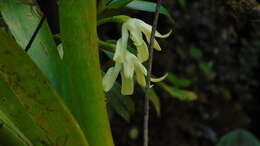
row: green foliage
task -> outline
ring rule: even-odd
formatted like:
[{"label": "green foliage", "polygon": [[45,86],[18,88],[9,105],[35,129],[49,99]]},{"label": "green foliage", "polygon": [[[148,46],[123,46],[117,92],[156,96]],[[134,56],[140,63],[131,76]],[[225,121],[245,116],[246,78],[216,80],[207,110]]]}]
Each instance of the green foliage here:
[{"label": "green foliage", "polygon": [[[19,45],[24,49],[28,43],[32,36],[42,16],[35,15],[39,9],[34,6],[30,6],[25,3],[23,3],[19,0],[11,0],[5,1],[5,0],[0,3],[2,9],[1,12],[3,18],[9,29],[9,30]],[[47,23],[45,21],[36,37],[28,53],[46,77],[51,81],[51,85],[58,91],[60,91],[60,81],[61,61],[54,41],[50,30]],[[29,0],[28,3],[33,2],[33,0]]]},{"label": "green foliage", "polygon": [[83,133],[78,127],[78,125],[74,118],[55,91],[51,86],[49,82],[36,65],[26,53],[18,46],[13,39],[0,29],[0,75],[7,84],[13,93],[20,102],[23,105],[27,112],[33,120],[41,129],[48,138],[49,140],[45,142],[51,145],[57,144],[58,145],[77,145],[88,146],[87,142]]},{"label": "green foliage", "polygon": [[0,77],[0,111],[2,111],[19,130],[21,130],[24,135],[35,145],[37,145],[45,141],[47,142],[48,140],[46,136],[44,136],[44,134],[42,130],[36,125],[29,115],[25,109],[21,104],[12,91],[8,86],[1,76]]},{"label": "green foliage", "polygon": [[222,137],[220,141],[217,145],[218,146],[259,146],[260,144],[254,135],[247,131],[243,130],[236,130],[234,131],[233,131]]},{"label": "green foliage", "polygon": [[181,88],[189,87],[191,85],[191,81],[187,79],[178,77],[174,74],[172,73],[168,73],[168,75],[166,79],[172,84],[176,87]]},{"label": "green foliage", "polygon": [[214,70],[213,69],[213,64],[212,64],[205,62],[201,61],[199,64],[199,68],[204,72],[207,77],[211,79],[215,78],[216,74]]},{"label": "green foliage", "polygon": [[148,94],[150,98],[150,100],[153,104],[155,108],[157,115],[158,116],[160,116],[160,107],[161,109],[160,101],[159,97],[153,88],[150,88],[152,89],[148,90]]},{"label": "green foliage", "polygon": [[174,97],[180,100],[185,101],[192,101],[197,99],[197,95],[194,92],[181,89],[173,87],[170,86],[164,83],[159,83],[157,84],[161,87],[167,92],[172,96],[170,97]]},{"label": "green foliage", "polygon": [[108,4],[107,8],[111,9],[115,9],[124,7],[124,6],[133,1],[134,0],[113,0]]},{"label": "green foliage", "polygon": [[27,146],[32,146],[32,144],[29,139],[24,136],[22,132],[18,129],[4,113],[0,110],[0,144],[2,144],[10,146],[18,146],[22,145]]},{"label": "green foliage", "polygon": [[[135,1],[133,1],[126,5],[126,8],[137,10],[145,11],[150,12],[155,12],[156,4],[156,3],[145,1],[133,0]],[[167,9],[163,7],[161,7],[160,10],[160,14],[162,14],[166,16],[173,25],[175,23],[173,19]]]},{"label": "green foliage", "polygon": [[111,105],[111,106],[116,112],[118,114],[127,121],[130,122],[130,119],[133,114],[134,114],[135,110],[135,105],[131,98],[132,97],[122,95],[120,92],[120,85],[117,83],[115,83],[113,88],[108,92],[106,94],[108,104]]},{"label": "green foliage", "polygon": [[199,49],[195,48],[191,48],[190,52],[191,56],[192,57],[198,60],[201,59],[202,59],[203,55],[202,51]]}]

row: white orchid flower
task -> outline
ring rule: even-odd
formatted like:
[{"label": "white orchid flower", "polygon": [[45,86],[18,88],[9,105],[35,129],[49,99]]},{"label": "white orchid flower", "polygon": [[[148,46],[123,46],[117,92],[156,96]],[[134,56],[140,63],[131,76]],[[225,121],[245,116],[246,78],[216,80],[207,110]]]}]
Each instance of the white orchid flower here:
[{"label": "white orchid flower", "polygon": [[[139,19],[134,18],[130,18],[125,22],[123,23],[122,27],[122,31],[121,44],[117,44],[121,46],[116,48],[122,49],[117,52],[124,50],[125,49],[127,49],[127,44],[129,36],[130,33],[130,38],[133,42],[137,49],[137,55],[138,59],[142,62],[146,61],[149,57],[149,53],[148,48],[146,43],[143,39],[143,33],[145,36],[147,41],[150,42],[150,37],[152,29],[152,26]],[[171,33],[171,31],[168,33],[164,35],[161,34],[157,31],[156,30],[155,37],[164,38],[168,37]],[[121,62],[124,57],[124,54],[119,54],[121,55],[115,55],[114,60],[117,61]],[[161,48],[156,40],[154,40],[154,48],[159,51],[161,51]]]},{"label": "white orchid flower", "polygon": [[[148,48],[146,43],[143,39],[143,34],[145,35],[147,42],[149,42],[152,29],[152,27],[141,20],[133,18],[130,18],[124,22],[122,26],[122,34],[121,38],[117,41],[115,53],[113,59],[115,62],[115,66],[110,68],[109,68],[107,72],[103,78],[103,87],[106,92],[110,90],[115,82],[120,72],[122,85],[121,92],[124,95],[129,95],[133,94],[134,86],[134,76],[137,82],[137,83],[144,87],[146,86],[146,80],[145,76],[147,75],[147,69],[143,66],[142,62],[146,61],[149,57],[149,53]],[[137,56],[129,52],[127,49],[129,35],[137,49]],[[156,31],[155,35],[156,37],[165,38],[171,34],[171,30],[168,34],[163,35]],[[154,39],[154,48],[159,51],[162,51],[157,41]],[[158,82],[164,79],[168,75],[162,77],[157,79],[152,78],[151,81],[154,82]]]},{"label": "white orchid flower", "polygon": [[126,50],[124,50],[125,58],[123,58],[122,62],[116,62],[114,67],[109,68],[107,72],[103,78],[103,85],[104,89],[106,92],[110,90],[115,82],[120,72],[122,84],[121,93],[124,95],[129,95],[133,94],[134,86],[134,80],[133,78],[135,74],[136,78],[136,79],[138,83],[142,86],[144,86],[146,85],[145,76],[147,75],[147,71],[146,69],[135,55]]}]

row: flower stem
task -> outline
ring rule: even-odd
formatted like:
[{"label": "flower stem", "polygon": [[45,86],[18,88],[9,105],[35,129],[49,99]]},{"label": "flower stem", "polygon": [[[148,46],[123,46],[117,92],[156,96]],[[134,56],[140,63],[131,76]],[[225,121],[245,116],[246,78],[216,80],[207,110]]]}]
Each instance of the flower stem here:
[{"label": "flower stem", "polygon": [[152,30],[150,40],[149,48],[149,52],[150,56],[148,64],[148,69],[147,67],[148,72],[146,82],[145,94],[144,111],[144,142],[144,146],[148,146],[149,138],[148,134],[149,134],[149,100],[149,96],[148,92],[151,86],[151,73],[152,69],[153,55],[153,49],[154,45],[155,33],[158,22],[159,12],[161,4],[161,0],[157,0],[157,2],[155,14],[153,22]]},{"label": "flower stem", "polygon": [[107,48],[109,50],[114,52],[116,47],[115,45],[101,40],[98,40],[98,45],[102,47]]}]

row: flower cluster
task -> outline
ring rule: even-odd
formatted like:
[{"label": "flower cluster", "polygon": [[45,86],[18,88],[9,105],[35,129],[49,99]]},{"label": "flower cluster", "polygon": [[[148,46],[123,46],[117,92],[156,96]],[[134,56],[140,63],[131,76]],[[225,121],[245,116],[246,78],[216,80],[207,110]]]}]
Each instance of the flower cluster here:
[{"label": "flower cluster", "polygon": [[[122,24],[122,31],[121,38],[117,40],[115,53],[113,59],[115,62],[115,66],[110,68],[109,68],[107,72],[103,78],[103,87],[106,92],[110,90],[115,82],[117,77],[120,72],[122,83],[121,93],[124,95],[128,95],[133,94],[134,86],[134,76],[139,85],[146,87],[146,83],[145,76],[147,75],[147,71],[142,63],[148,60],[149,56],[149,53],[147,45],[143,38],[143,34],[144,34],[147,42],[149,43],[151,34],[152,26],[146,23],[141,20],[133,18],[130,18]],[[136,56],[127,50],[127,46],[129,37],[132,40],[137,49],[137,56]],[[162,35],[156,31],[155,36],[161,38],[165,38],[169,36],[171,32],[167,33],[168,34]],[[154,39],[154,49],[161,52],[161,49],[157,41]]]}]

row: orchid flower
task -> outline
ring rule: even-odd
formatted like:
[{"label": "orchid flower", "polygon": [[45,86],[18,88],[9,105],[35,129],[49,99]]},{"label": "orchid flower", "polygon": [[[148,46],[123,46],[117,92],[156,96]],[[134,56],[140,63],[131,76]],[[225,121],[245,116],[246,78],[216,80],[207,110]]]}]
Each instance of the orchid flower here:
[{"label": "orchid flower", "polygon": [[[142,62],[146,61],[149,57],[149,53],[148,48],[146,43],[143,39],[143,34],[144,34],[148,43],[150,42],[150,38],[152,29],[152,26],[139,19],[134,18],[130,18],[125,22],[123,23],[122,28],[122,35],[121,39],[122,43],[120,49],[122,50],[127,48],[127,44],[129,36],[130,33],[130,38],[133,42],[137,49],[137,55],[138,59]],[[172,31],[164,35],[161,34],[157,31],[156,30],[155,37],[164,38],[168,37],[171,33]],[[114,58],[115,61],[122,61],[122,58],[124,58],[124,54],[117,55],[117,53]],[[156,40],[154,40],[154,49],[158,51],[161,51],[161,48]]]},{"label": "orchid flower", "polygon": [[[149,42],[152,29],[152,27],[141,20],[133,18],[129,18],[123,23],[122,28],[122,34],[121,38],[117,40],[115,53],[113,59],[115,62],[115,66],[109,68],[107,72],[103,78],[103,87],[106,92],[110,90],[115,82],[120,72],[122,85],[121,92],[124,95],[129,95],[133,94],[134,86],[134,75],[138,85],[139,83],[142,87],[146,87],[146,81],[145,76],[147,75],[147,71],[142,63],[149,59],[149,53],[148,48],[146,43],[143,39],[143,34],[145,35],[147,43]],[[128,38],[130,37],[137,49],[137,56],[131,53],[127,50]],[[168,34],[163,35],[156,31],[155,35],[156,37],[165,38],[171,34],[171,30]],[[154,46],[155,50],[162,51],[157,41],[154,39]],[[164,79],[168,75],[162,77],[157,79],[151,79],[151,81],[158,82]]]},{"label": "orchid flower", "polygon": [[124,95],[128,95],[133,94],[134,86],[134,82],[133,78],[134,74],[135,74],[137,82],[142,86],[144,86],[146,85],[145,76],[147,75],[147,71],[146,69],[136,56],[129,52],[130,51],[125,50],[124,55],[125,53],[125,57],[123,61],[121,62],[116,62],[114,67],[109,68],[107,72],[103,78],[103,85],[104,89],[106,92],[110,90],[115,82],[117,77],[119,74],[120,72],[122,83],[121,93]]}]

